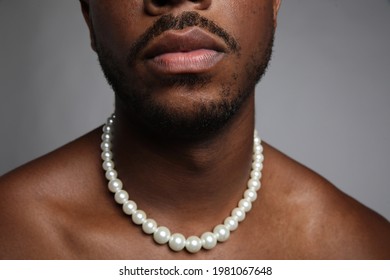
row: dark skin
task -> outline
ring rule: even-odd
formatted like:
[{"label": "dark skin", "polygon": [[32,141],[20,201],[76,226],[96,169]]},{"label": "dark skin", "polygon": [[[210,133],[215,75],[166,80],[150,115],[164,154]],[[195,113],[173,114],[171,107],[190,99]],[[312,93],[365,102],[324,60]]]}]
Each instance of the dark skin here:
[{"label": "dark skin", "polygon": [[[203,250],[195,254],[184,252],[174,253],[166,246],[158,246],[124,215],[108,190],[101,166],[100,151],[101,127],[73,142],[0,178],[0,258],[5,259],[390,259],[390,224],[384,218],[343,193],[321,177],[263,142],[265,157],[261,190],[246,219],[226,242],[209,251]],[[216,1],[161,1],[160,6],[154,1],[133,1],[117,0],[113,6],[111,0],[89,1],[83,0],[82,5],[84,16],[91,32],[92,48],[98,52],[101,48],[108,50],[125,75],[138,75],[134,80],[137,87],[148,88],[155,103],[172,111],[186,112],[185,118],[192,119],[200,102],[207,104],[220,101],[220,84],[230,79],[236,70],[238,74],[228,99],[247,85],[249,78],[244,73],[253,56],[252,50],[256,49],[260,57],[264,56],[265,46],[259,42],[270,40],[280,2],[276,0]],[[235,114],[222,127],[196,137],[164,133],[150,125],[117,94],[115,110],[117,116],[114,149],[116,167],[125,188],[136,203],[160,224],[185,235],[198,235],[210,230],[227,216],[242,195],[250,172],[254,123],[254,86]],[[156,19],[165,14],[178,15],[185,11],[195,11],[212,20],[237,39],[241,49],[240,57],[227,52],[219,63],[206,72],[212,79],[204,86],[194,92],[194,87],[161,84],[163,74],[150,72],[140,54],[129,69],[124,63],[128,48]]]}]

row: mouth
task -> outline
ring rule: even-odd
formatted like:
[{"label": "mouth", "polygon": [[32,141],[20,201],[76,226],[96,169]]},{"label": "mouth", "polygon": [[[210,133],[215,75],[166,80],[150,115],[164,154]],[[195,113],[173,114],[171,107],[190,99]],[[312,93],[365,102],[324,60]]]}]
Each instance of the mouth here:
[{"label": "mouth", "polygon": [[208,33],[198,28],[190,28],[180,31],[168,31],[164,33],[152,42],[145,50],[144,55],[147,62],[147,66],[153,71],[159,74],[191,74],[204,73],[209,71],[221,61],[227,52],[227,48],[225,44],[215,38]]}]

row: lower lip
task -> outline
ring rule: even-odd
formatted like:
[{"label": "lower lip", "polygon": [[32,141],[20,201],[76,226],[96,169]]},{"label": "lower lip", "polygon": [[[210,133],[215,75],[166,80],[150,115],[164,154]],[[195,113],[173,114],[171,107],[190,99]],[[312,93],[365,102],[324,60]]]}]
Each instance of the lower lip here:
[{"label": "lower lip", "polygon": [[223,57],[223,53],[218,52],[214,50],[204,49],[200,49],[192,51],[186,52],[165,53],[148,60],[148,65],[154,70],[163,74],[180,74],[199,73],[203,73],[208,71],[212,69]]}]

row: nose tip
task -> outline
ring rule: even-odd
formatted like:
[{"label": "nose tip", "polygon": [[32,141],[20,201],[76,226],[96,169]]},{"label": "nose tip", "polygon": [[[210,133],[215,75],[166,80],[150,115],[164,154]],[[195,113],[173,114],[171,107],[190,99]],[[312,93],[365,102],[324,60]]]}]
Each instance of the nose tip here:
[{"label": "nose tip", "polygon": [[144,0],[144,7],[146,13],[153,16],[157,16],[168,13],[173,13],[175,10],[180,11],[187,11],[196,10],[198,11],[203,10],[207,10],[211,6],[212,0]]}]

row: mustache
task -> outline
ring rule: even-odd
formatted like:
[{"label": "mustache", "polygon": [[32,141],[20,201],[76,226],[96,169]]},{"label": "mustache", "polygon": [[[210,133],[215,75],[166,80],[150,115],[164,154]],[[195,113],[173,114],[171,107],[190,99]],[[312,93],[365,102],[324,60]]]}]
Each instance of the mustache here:
[{"label": "mustache", "polygon": [[152,26],[145,31],[131,46],[128,56],[128,61],[131,65],[137,56],[152,40],[168,30],[181,30],[188,27],[199,27],[206,30],[222,39],[227,46],[229,51],[239,55],[241,49],[236,39],[221,27],[212,21],[202,16],[198,12],[185,12],[176,17],[171,14],[161,16],[158,20],[154,22]]}]

